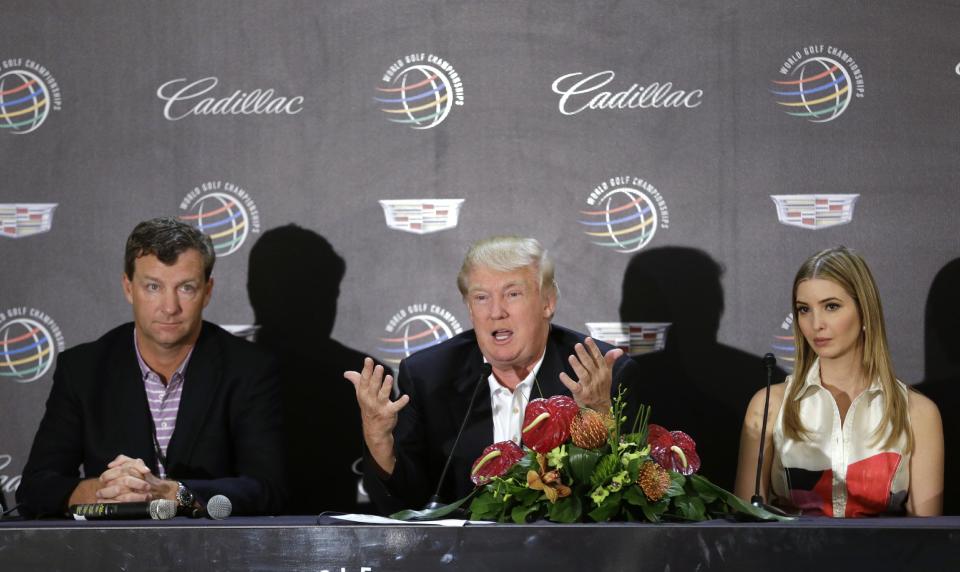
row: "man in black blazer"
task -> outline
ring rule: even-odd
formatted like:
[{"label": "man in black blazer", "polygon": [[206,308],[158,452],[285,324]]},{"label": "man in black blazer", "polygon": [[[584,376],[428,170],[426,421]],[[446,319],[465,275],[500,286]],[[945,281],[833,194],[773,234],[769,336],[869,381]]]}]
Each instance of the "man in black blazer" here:
[{"label": "man in black blazer", "polygon": [[284,502],[281,410],[276,365],[262,350],[201,319],[203,309],[210,300],[213,284],[211,274],[216,255],[209,237],[173,217],[140,222],[127,241],[123,289],[133,308],[134,322],[115,328],[95,342],[80,345],[59,355],[52,390],[17,491],[22,513],[28,516],[63,515],[70,504],[102,502],[140,502],[166,497],[186,509],[221,493],[231,500],[235,514],[275,513]]},{"label": "man in black blazer", "polygon": [[[519,440],[525,404],[533,398],[570,394],[580,406],[607,412],[619,387],[636,382],[636,365],[618,349],[586,338],[582,334],[551,324],[558,297],[552,262],[536,239],[513,237],[495,237],[475,243],[467,254],[457,281],[475,328],[402,360],[397,374],[401,398],[391,401],[392,378],[366,358],[362,371],[344,373],[356,388],[367,449],[365,484],[383,513],[403,508],[421,508],[440,484],[440,498],[449,503],[469,493],[473,486],[469,478],[470,467],[484,448],[497,440]],[[469,407],[471,415],[456,450],[452,445]],[[439,482],[444,463],[452,452],[451,468],[443,483]],[[489,378],[482,373],[485,361],[493,368]],[[479,394],[472,408],[468,406],[475,390]]]}]

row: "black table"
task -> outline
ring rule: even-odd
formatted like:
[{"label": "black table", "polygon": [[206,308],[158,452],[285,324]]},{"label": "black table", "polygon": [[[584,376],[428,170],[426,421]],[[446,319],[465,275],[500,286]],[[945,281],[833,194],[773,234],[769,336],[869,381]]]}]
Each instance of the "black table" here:
[{"label": "black table", "polygon": [[726,570],[762,570],[791,571],[960,570],[960,517],[862,519],[858,520],[804,519],[790,523],[738,523],[719,521],[692,524],[484,525],[450,528],[422,525],[394,526],[342,525],[318,525],[315,517],[231,518],[221,522],[178,518],[167,521],[108,522],[32,521],[0,522],[0,571],[15,572],[30,570],[158,570],[210,572],[214,570],[326,570],[330,572],[457,570],[527,571]]}]

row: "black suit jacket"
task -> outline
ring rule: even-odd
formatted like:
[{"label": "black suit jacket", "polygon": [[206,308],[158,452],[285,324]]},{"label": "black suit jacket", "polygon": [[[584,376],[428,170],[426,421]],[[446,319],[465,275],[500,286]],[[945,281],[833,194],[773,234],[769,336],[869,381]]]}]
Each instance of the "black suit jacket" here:
[{"label": "black suit jacket", "polygon": [[[483,358],[473,330],[469,330],[443,343],[419,352],[403,360],[399,366],[398,381],[400,393],[410,395],[410,402],[401,410],[394,434],[397,464],[389,479],[380,479],[371,460],[367,458],[365,485],[381,512],[390,512],[404,508],[421,508],[436,489],[442,469],[467,410],[470,399],[480,377]],[[474,486],[468,477],[473,463],[485,447],[493,443],[493,422],[488,382],[483,378],[470,418],[452,459],[450,468],[439,494],[446,503],[467,496]],[[558,378],[561,371],[577,379],[567,360],[574,351],[575,344],[584,341],[585,335],[552,324],[548,339],[544,359],[537,376],[538,386],[532,387],[530,399],[571,394]],[[619,386],[635,384],[639,367],[625,355],[615,363],[612,395],[616,395]],[[628,395],[630,420],[636,406]],[[613,347],[598,341],[604,353]]]},{"label": "black suit jacket", "polygon": [[[281,404],[275,362],[262,350],[205,321],[186,370],[176,425],[167,450],[166,468],[167,478],[181,481],[203,500],[222,493],[232,501],[235,514],[277,513],[284,502]],[[98,340],[72,348],[59,356],[51,392],[16,494],[23,513],[29,516],[64,514],[68,498],[81,479],[78,469],[82,465],[85,477],[98,477],[118,454],[142,459],[156,470],[156,458],[153,445],[153,425],[133,341],[133,323],[113,329]]]}]

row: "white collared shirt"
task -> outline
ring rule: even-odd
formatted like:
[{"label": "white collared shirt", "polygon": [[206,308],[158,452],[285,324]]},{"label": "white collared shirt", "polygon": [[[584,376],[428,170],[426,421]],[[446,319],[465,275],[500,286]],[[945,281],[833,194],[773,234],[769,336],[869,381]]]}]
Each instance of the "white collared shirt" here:
[{"label": "white collared shirt", "polygon": [[545,351],[525,379],[512,391],[500,384],[492,372],[488,379],[494,428],[493,443],[511,440],[519,445],[521,441],[521,432],[523,419],[526,406],[529,401],[531,392],[536,380],[536,376],[542,364],[545,355]]}]

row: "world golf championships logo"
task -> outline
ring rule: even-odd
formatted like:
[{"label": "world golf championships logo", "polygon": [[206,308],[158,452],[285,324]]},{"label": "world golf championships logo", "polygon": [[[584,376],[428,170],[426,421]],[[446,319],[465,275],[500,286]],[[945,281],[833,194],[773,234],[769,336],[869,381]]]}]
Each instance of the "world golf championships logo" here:
[{"label": "world golf championships logo", "polygon": [[591,238],[593,244],[613,249],[622,253],[630,253],[638,251],[650,243],[658,229],[667,229],[669,225],[669,214],[664,199],[656,188],[648,182],[638,177],[623,176],[611,178],[598,185],[591,191],[586,200],[588,209],[578,211],[581,218],[577,221],[582,225],[584,234]]},{"label": "world golf championships logo", "polygon": [[194,226],[202,232],[210,236],[218,257],[227,256],[239,250],[251,232],[260,233],[259,212],[255,203],[244,189],[233,183],[220,181],[211,181],[194,188],[184,198],[180,204],[180,209],[188,214],[180,215],[180,219]]},{"label": "world golf championships logo", "polygon": [[59,111],[62,103],[60,89],[56,80],[45,67],[29,59],[16,58],[0,61],[0,128],[3,132],[21,135],[30,133],[40,128],[52,110]]},{"label": "world golf championships logo", "polygon": [[376,88],[378,93],[374,100],[383,105],[380,110],[387,115],[389,121],[410,126],[414,129],[423,130],[435,127],[446,119],[454,105],[462,106],[464,102],[464,91],[461,77],[453,66],[445,60],[432,54],[418,53],[408,55],[393,62],[384,73],[381,79],[384,85]]},{"label": "world golf championships logo", "polygon": [[773,340],[770,347],[777,359],[779,364],[785,371],[792,372],[794,367],[795,340],[792,327],[793,321],[793,313],[788,313],[773,336]]},{"label": "world golf championships logo", "polygon": [[393,365],[397,364],[404,358],[418,351],[438,344],[462,332],[462,326],[456,317],[449,311],[435,304],[420,303],[409,305],[392,316],[385,327],[385,335],[380,338],[378,350],[384,357],[384,362]]},{"label": "world golf championships logo", "polygon": [[16,307],[0,312],[0,380],[11,380],[21,383],[30,383],[44,376],[53,364],[58,351],[63,351],[65,344],[59,326],[46,314],[34,308]]},{"label": "world golf championships logo", "polygon": [[774,86],[770,90],[776,97],[776,103],[781,106],[788,115],[804,118],[814,123],[825,123],[838,118],[848,107],[853,97],[864,98],[864,82],[862,73],[856,61],[847,53],[832,46],[812,45],[796,51],[780,66],[779,73],[785,79],[771,80]]}]

